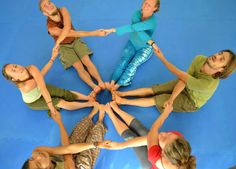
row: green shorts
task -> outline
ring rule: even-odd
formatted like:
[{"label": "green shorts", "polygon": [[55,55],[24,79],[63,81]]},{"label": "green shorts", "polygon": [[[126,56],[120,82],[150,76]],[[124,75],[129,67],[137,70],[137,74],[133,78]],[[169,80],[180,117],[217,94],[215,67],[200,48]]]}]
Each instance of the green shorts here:
[{"label": "green shorts", "polygon": [[89,56],[93,54],[93,53],[88,47],[85,42],[83,42],[80,38],[76,38],[71,44],[66,44],[60,45],[59,51],[60,55],[60,60],[65,70],[66,69],[72,66],[73,66],[74,63],[82,59],[84,56],[89,55]]},{"label": "green shorts", "polygon": [[[164,108],[163,106],[164,106],[165,101],[167,101],[170,97],[174,88],[178,81],[177,79],[163,84],[157,85],[152,86],[152,89],[155,94],[154,98],[157,109],[161,112],[163,112]],[[193,112],[197,110],[198,109],[195,104],[195,103],[189,95],[189,93],[184,89],[176,98],[173,103],[173,111],[176,112]]]},{"label": "green shorts", "polygon": [[[78,97],[73,93],[68,90],[67,90],[60,88],[56,87],[52,85],[47,84],[46,86],[48,90],[52,99],[53,105],[57,108],[59,108],[55,106],[59,103],[59,101],[62,99],[68,101],[73,101],[78,100]],[[47,110],[49,109],[45,100],[43,96],[42,95],[39,99],[31,103],[26,103],[28,107],[34,110]]]}]

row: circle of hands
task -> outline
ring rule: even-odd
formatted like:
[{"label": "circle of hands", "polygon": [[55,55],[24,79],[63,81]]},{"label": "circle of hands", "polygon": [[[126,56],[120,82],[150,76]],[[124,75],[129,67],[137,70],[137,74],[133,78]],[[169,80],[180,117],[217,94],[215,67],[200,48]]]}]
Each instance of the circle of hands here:
[{"label": "circle of hands", "polygon": [[[121,93],[116,90],[120,87],[119,86],[112,82],[100,82],[92,91],[88,96],[90,96],[89,97],[88,101],[92,102],[94,107],[95,107],[100,110],[98,111],[109,113],[113,113],[113,109],[119,109],[118,104],[119,106],[122,102],[123,98],[121,97]],[[96,99],[97,94],[101,92],[103,90],[107,90],[111,92],[112,97],[112,101],[108,103],[105,105],[99,103]],[[119,143],[117,142],[113,142],[110,140],[105,140],[102,142],[98,142],[98,148],[114,149],[118,149],[119,147]],[[96,34],[96,36],[106,36],[112,33],[116,32],[117,31],[114,28],[110,29],[99,29],[94,31],[94,34]],[[61,116],[59,112],[54,108],[51,112],[51,115],[53,119],[56,123],[60,123],[61,121]],[[50,60],[54,61],[58,55],[59,46],[60,44],[55,43],[55,44],[52,51],[52,56]],[[163,106],[165,109],[169,109],[171,112],[173,109],[173,101],[174,100],[170,99],[165,102]],[[158,47],[154,45],[154,49],[159,53],[161,53]],[[152,41],[150,41],[149,44],[152,44]]]}]

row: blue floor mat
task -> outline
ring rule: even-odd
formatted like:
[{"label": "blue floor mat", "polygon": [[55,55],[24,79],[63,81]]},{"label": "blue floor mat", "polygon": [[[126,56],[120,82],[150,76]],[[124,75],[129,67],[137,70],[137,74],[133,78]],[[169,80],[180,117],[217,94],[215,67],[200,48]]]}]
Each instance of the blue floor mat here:
[{"label": "blue floor mat", "polygon": [[[236,17],[235,12],[236,0],[175,0],[169,1],[161,0],[161,10],[156,14],[157,28],[153,37],[169,60],[180,68],[186,70],[195,56],[199,54],[210,55],[224,49],[231,49],[236,53]],[[235,144],[236,134],[236,127],[235,123],[236,115],[233,105],[235,104],[236,87],[235,83],[236,79],[235,73],[229,78],[222,81],[212,99],[200,110],[194,113],[172,113],[162,128],[162,131],[175,130],[182,132],[191,144],[193,153],[197,158],[197,169],[226,169],[236,165],[236,148]],[[0,169],[19,169],[35,147],[42,145],[54,146],[60,144],[60,137],[58,127],[47,115],[46,111],[33,111],[26,107],[21,98],[20,92],[0,75],[0,101],[1,114],[0,127]],[[27,0],[22,1],[16,0],[9,1],[1,0],[0,11],[0,33],[1,37],[0,58],[1,67],[6,63],[16,63],[24,65],[35,64],[41,69],[50,57],[51,51],[54,44],[53,39],[48,35],[46,27],[46,19],[39,11],[37,1]],[[77,0],[63,1],[55,0],[56,5],[67,7],[71,14],[72,22],[77,30],[90,30],[122,26],[129,23],[133,12],[140,8],[142,1],[134,0],[130,1],[124,0]],[[111,73],[119,62],[122,50],[130,35],[119,36],[113,34],[107,37],[88,37],[83,39],[95,54],[91,57],[105,81],[110,80]],[[165,82],[175,78],[154,55],[151,59],[139,68],[131,86],[122,88],[120,90],[128,90],[152,85]],[[141,168],[132,148],[118,151],[102,150],[96,164],[95,169],[136,169]],[[74,69],[64,71],[60,62],[56,60],[51,70],[46,77],[46,82],[67,89],[77,90],[85,94],[89,93],[90,89],[78,76]],[[122,108],[139,119],[149,128],[160,114],[154,107],[144,108],[129,106],[122,106]],[[88,108],[76,111],[68,111],[62,110],[63,121],[69,134],[75,124],[88,114],[91,109]],[[116,131],[110,120],[106,115],[104,122],[109,131],[104,138],[117,141],[123,141]],[[105,103],[107,98],[99,96]]]}]

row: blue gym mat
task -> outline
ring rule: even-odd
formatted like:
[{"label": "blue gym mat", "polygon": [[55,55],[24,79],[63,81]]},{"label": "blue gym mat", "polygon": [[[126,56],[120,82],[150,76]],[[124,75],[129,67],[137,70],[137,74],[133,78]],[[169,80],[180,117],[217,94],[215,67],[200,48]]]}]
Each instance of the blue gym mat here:
[{"label": "blue gym mat", "polygon": [[[231,49],[236,53],[236,27],[235,0],[161,0],[161,7],[160,12],[156,14],[157,28],[153,37],[169,61],[185,71],[195,56],[199,54],[210,55],[224,49]],[[161,131],[174,130],[182,132],[191,144],[193,153],[197,158],[197,169],[226,169],[236,165],[236,127],[235,123],[236,115],[234,108],[236,91],[235,74],[225,80],[222,80],[215,94],[205,106],[195,113],[172,113],[163,126]],[[41,145],[55,146],[60,144],[60,136],[58,126],[47,115],[46,111],[33,111],[26,107],[21,98],[21,94],[14,85],[5,80],[0,75],[0,106],[1,110],[0,129],[0,169],[18,169],[29,156],[34,148]],[[54,42],[47,32],[46,25],[46,19],[39,10],[37,0],[1,0],[0,11],[0,33],[1,37],[0,58],[1,67],[6,63],[15,63],[25,65],[34,64],[41,68],[49,60]],[[134,11],[140,8],[142,0],[74,0],[66,1],[54,0],[57,6],[64,6],[68,8],[75,28],[81,30],[90,30],[116,27],[128,24]],[[99,70],[104,80],[108,81],[120,59],[121,53],[129,35],[119,36],[113,34],[107,37],[88,37],[83,39],[94,52],[92,59]],[[162,64],[154,54],[151,59],[139,68],[131,86],[120,89],[128,90],[165,82],[175,78]],[[95,169],[137,169],[141,168],[132,148],[119,151],[102,150],[96,164]],[[60,62],[56,60],[52,68],[46,77],[46,82],[68,89],[77,90],[85,94],[89,93],[90,89],[78,76],[75,70],[64,71]],[[139,119],[149,128],[159,115],[155,107],[147,108],[128,106],[122,106],[122,108]],[[91,107],[82,110],[70,111],[61,110],[63,121],[69,133],[77,122],[87,115],[91,111]],[[105,138],[116,141],[123,141],[116,131],[107,114],[104,121],[108,131]]]}]

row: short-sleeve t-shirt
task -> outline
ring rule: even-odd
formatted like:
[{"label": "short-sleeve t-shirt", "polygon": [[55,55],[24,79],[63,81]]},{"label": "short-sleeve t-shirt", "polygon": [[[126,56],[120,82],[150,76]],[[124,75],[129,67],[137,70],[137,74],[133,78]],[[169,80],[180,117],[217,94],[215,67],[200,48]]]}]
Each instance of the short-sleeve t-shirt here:
[{"label": "short-sleeve t-shirt", "polygon": [[207,100],[211,98],[217,88],[219,83],[219,79],[218,78],[214,78],[211,76],[201,72],[201,67],[203,66],[207,59],[207,57],[202,55],[200,55],[195,57],[187,72],[188,72],[189,75],[191,75],[188,79],[186,85],[186,89],[190,96],[193,100],[194,101],[197,108],[199,108],[203,106],[207,101]]}]

